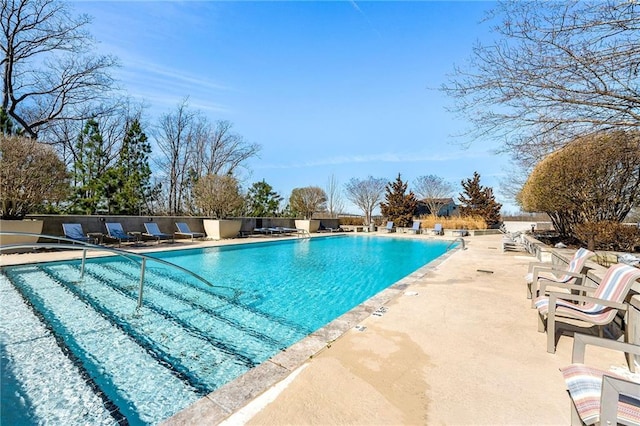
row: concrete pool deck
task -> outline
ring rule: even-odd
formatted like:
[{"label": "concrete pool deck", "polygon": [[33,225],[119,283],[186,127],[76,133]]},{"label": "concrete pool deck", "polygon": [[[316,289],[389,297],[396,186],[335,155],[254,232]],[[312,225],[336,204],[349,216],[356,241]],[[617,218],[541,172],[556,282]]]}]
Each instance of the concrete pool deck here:
[{"label": "concrete pool deck", "polygon": [[[561,336],[555,354],[546,353],[546,335],[537,331],[537,314],[525,296],[524,276],[529,262],[535,259],[525,253],[501,252],[501,235],[465,237],[467,249],[454,251],[387,290],[308,338],[302,343],[278,355],[246,375],[210,395],[168,420],[166,424],[175,425],[224,423],[229,425],[370,424],[418,425],[433,424],[460,425],[482,424],[503,425],[530,424],[565,425],[570,423],[569,399],[559,369],[570,363],[572,336]],[[624,358],[619,353],[588,351],[587,360],[597,366],[624,365]],[[43,254],[19,255],[23,262],[39,261]],[[210,245],[214,243],[183,244],[189,248]],[[2,257],[2,265],[12,263],[8,255]],[[53,260],[58,253],[46,253],[47,260]],[[434,238],[391,234],[408,238]]]},{"label": "concrete pool deck", "polygon": [[[570,425],[570,403],[559,368],[570,364],[573,339],[569,336],[561,336],[555,355],[546,353],[546,334],[537,332],[537,314],[525,296],[524,278],[529,262],[536,260],[525,253],[502,252],[500,234],[465,238],[467,250],[458,250],[417,277],[384,304],[385,310],[367,316],[305,361],[298,367],[291,369],[286,377],[223,421],[225,425],[381,424],[388,425],[488,425]],[[217,424],[220,420],[221,399],[212,397],[211,401],[196,404],[167,421],[171,425]],[[599,366],[625,365],[623,356],[616,353],[593,350],[588,353],[588,360]],[[256,391],[248,379],[244,384],[247,397]],[[414,238],[404,235],[386,235]]]}]

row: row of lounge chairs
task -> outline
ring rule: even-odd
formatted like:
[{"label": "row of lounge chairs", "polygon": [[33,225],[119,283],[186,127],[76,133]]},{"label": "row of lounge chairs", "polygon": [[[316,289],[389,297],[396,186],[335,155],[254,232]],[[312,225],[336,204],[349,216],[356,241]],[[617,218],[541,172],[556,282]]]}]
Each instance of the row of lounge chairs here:
[{"label": "row of lounge chairs", "polygon": [[503,252],[510,251],[526,251],[526,248],[522,240],[522,231],[508,232],[504,224],[502,224],[499,229],[503,234],[502,244],[502,248]]},{"label": "row of lounge chairs", "polygon": [[255,234],[278,235],[302,234],[306,232],[305,230],[296,228],[283,227],[277,226],[279,227],[266,227],[254,228],[253,233]]},{"label": "row of lounge chairs", "polygon": [[159,242],[162,240],[169,240],[174,241],[176,236],[189,237],[192,241],[196,238],[203,238],[205,234],[197,232],[192,232],[187,224],[183,222],[176,222],[177,231],[172,234],[165,233],[161,231],[157,223],[153,222],[148,222],[144,223],[145,232],[141,232],[133,231],[125,232],[121,224],[117,222],[106,222],[105,227],[106,233],[91,233],[85,234],[80,223],[66,223],[62,225],[65,237],[77,241],[93,243],[99,243],[104,238],[118,242],[118,245],[128,242],[138,242],[142,236]]},{"label": "row of lounge chairs", "polygon": [[[442,224],[435,224],[433,229],[421,229],[421,221],[413,221],[412,227],[408,229],[408,233],[409,232],[416,234],[420,234],[424,232],[430,232],[436,235],[443,235],[444,233]],[[385,231],[390,232],[395,232],[396,228],[393,221],[388,221],[384,229]]]},{"label": "row of lounge chairs", "polygon": [[[588,327],[598,326],[599,337],[575,333],[571,365],[561,369],[572,403],[572,424],[640,424],[640,381],[633,355],[640,356],[640,345],[603,338],[603,328],[613,322],[619,312],[628,313],[629,305],[625,302],[633,285],[640,277],[640,269],[622,263],[610,266],[597,287],[586,286],[585,261],[596,253],[580,247],[566,269],[547,263],[532,263],[526,276],[527,294],[532,300],[532,306],[538,310],[538,332],[547,332],[547,352],[555,353],[560,323],[573,325],[582,324]],[[628,357],[630,371],[626,375],[585,365],[585,353],[587,344],[624,352]]]}]

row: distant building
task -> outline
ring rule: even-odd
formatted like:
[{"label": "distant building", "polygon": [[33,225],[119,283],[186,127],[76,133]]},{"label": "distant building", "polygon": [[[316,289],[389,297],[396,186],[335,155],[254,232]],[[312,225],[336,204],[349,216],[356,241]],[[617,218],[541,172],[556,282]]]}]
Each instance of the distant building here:
[{"label": "distant building", "polygon": [[[437,216],[448,217],[455,216],[459,216],[459,207],[452,198],[439,198],[432,200],[436,203],[437,209]],[[429,208],[429,204],[432,204],[429,199],[418,200],[417,211],[417,216],[422,216],[431,215],[432,213]]]}]

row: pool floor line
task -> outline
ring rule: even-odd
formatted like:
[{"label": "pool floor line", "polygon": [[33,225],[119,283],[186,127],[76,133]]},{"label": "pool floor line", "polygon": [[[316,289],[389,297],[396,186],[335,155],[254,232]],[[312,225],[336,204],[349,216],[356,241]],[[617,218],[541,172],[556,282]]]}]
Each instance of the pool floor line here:
[{"label": "pool floor line", "polygon": [[[207,385],[197,376],[191,373],[190,369],[183,365],[180,360],[161,348],[154,342],[132,326],[127,321],[121,320],[117,314],[103,305],[101,301],[96,299],[83,290],[75,286],[68,286],[64,284],[59,285],[86,305],[109,323],[109,324],[123,333],[131,337],[134,342],[155,360],[158,364],[162,366],[174,376],[201,394],[206,391]],[[40,270],[62,283],[64,282],[59,273],[51,270],[50,268],[39,266]]]},{"label": "pool floor line", "polygon": [[237,412],[274,386],[284,380],[301,366],[326,349],[334,342],[359,323],[370,316],[378,309],[402,295],[409,286],[428,274],[462,249],[458,246],[448,251],[409,274],[357,306],[261,364],[251,369],[246,373],[197,401],[188,407],[160,423],[163,426],[178,426],[204,424],[218,424],[232,417]]},{"label": "pool floor line", "polygon": [[127,425],[128,421],[126,417],[120,410],[115,402],[105,393],[87,370],[80,359],[70,347],[64,339],[46,318],[46,313],[34,305],[26,294],[25,289],[18,285],[13,280],[8,279],[9,283],[22,299],[24,303],[54,340],[64,356],[68,358],[69,360],[78,371],[83,381],[88,384],[92,391],[102,402],[104,407],[109,413],[117,425]]},{"label": "pool floor line", "polygon": [[[256,365],[255,361],[248,357],[237,353],[237,349],[232,347],[227,343],[219,339],[215,339],[206,335],[193,327],[174,315],[170,312],[154,303],[147,301],[143,306],[152,313],[163,318],[167,321],[182,329],[187,334],[197,339],[200,339],[205,341],[228,356],[236,359],[249,369]],[[121,286],[105,280],[101,277],[91,271],[84,272],[89,275],[114,291],[120,294],[124,297],[132,301],[132,305],[134,304],[138,294],[132,294]],[[83,291],[83,297],[89,299],[94,297]],[[167,364],[173,366],[177,361],[167,360]],[[110,312],[103,304],[99,307],[103,311]]]},{"label": "pool floor line", "polygon": [[[250,312],[254,315],[264,318],[271,322],[277,323],[284,327],[293,329],[302,334],[308,334],[310,331],[299,325],[285,319],[254,309],[247,305],[239,303],[234,299],[214,292],[207,288],[195,286],[189,286],[192,291],[219,298],[224,307],[231,306],[237,309],[244,310]],[[233,327],[242,328],[241,324],[221,315],[213,309],[184,297],[180,294],[170,290],[162,288],[152,281],[145,280],[145,288],[150,287],[165,294],[169,297],[173,297],[200,309],[226,322]],[[169,274],[165,273],[166,271],[161,272],[147,269],[147,277],[154,275],[170,280],[177,281],[177,279]],[[258,332],[252,332],[257,339],[265,338],[269,341],[270,337]],[[113,266],[98,263],[96,264],[111,270],[115,270]],[[117,272],[125,273],[133,280],[138,279],[133,275],[117,269]]]}]

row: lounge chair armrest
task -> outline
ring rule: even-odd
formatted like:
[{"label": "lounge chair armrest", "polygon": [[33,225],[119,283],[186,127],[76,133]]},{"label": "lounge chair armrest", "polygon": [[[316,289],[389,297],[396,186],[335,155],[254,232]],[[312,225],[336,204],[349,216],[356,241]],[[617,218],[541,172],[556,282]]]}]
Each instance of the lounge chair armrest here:
[{"label": "lounge chair armrest", "polygon": [[548,267],[534,267],[532,273],[533,271],[534,276],[540,273],[541,272],[548,272],[560,274],[564,275],[568,275],[578,277],[584,276],[585,275],[577,272],[572,272],[565,269],[561,269],[554,267],[550,267],[546,266]]},{"label": "lounge chair armrest", "polygon": [[[540,283],[540,294],[541,296],[545,294],[546,288],[548,286],[563,288],[567,290],[573,290],[590,293],[594,292],[598,289],[595,287],[589,287],[584,285],[578,284],[573,284],[557,282],[549,281],[545,280]],[[584,274],[575,274],[578,279],[577,281],[583,282],[585,278]]]},{"label": "lounge chair armrest", "polygon": [[574,333],[574,339],[572,357],[572,363],[584,363],[585,358],[586,346],[588,345],[611,349],[630,354],[640,355],[640,346],[634,344],[617,341],[579,333]]},{"label": "lounge chair armrest", "polygon": [[555,302],[559,299],[566,301],[589,302],[617,309],[626,311],[628,309],[628,305],[625,303],[621,303],[582,295],[562,293],[558,292],[549,292],[549,310],[555,310],[556,303]]},{"label": "lounge chair armrest", "polygon": [[577,278],[581,281],[585,278],[584,274],[573,272],[561,269],[551,268],[545,268],[537,267],[533,269],[533,273],[532,282],[537,282],[539,278],[539,274],[542,272],[550,272],[554,274],[559,276],[566,275]]},{"label": "lounge chair armrest", "polygon": [[600,425],[618,424],[618,404],[621,395],[632,396],[636,402],[632,404],[638,409],[637,395],[640,395],[640,384],[630,381],[610,376],[605,374],[602,379],[600,417]]},{"label": "lounge chair armrest", "polygon": [[533,268],[538,267],[547,267],[551,266],[549,262],[530,262],[528,269],[528,273],[529,273],[533,272]]}]

